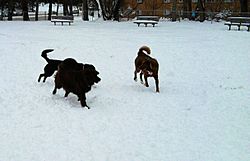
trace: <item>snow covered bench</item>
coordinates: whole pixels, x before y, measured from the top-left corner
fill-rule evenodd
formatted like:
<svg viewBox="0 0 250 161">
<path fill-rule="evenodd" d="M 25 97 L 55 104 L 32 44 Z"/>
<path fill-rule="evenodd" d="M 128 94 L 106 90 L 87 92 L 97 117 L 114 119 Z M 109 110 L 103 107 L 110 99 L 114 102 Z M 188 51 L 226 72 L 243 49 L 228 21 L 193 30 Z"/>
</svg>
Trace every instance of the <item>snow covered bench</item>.
<svg viewBox="0 0 250 161">
<path fill-rule="evenodd" d="M 227 20 L 228 21 L 224 23 L 224 25 L 228 25 L 229 26 L 229 30 L 231 30 L 231 26 L 238 26 L 238 29 L 239 31 L 241 26 L 245 26 L 249 29 L 246 31 L 250 31 L 250 17 L 228 17 Z"/>
<path fill-rule="evenodd" d="M 56 23 L 61 23 L 63 26 L 63 23 L 69 23 L 70 26 L 72 22 L 73 24 L 74 17 L 72 16 L 52 16 L 51 22 L 55 23 L 53 24 L 56 25 Z"/>
<path fill-rule="evenodd" d="M 159 17 L 160 16 L 137 16 L 135 21 L 133 22 L 136 23 L 138 26 L 139 28 L 140 24 L 144 24 L 146 28 L 148 24 L 150 24 L 154 27 L 157 23 L 158 25 Z"/>
</svg>

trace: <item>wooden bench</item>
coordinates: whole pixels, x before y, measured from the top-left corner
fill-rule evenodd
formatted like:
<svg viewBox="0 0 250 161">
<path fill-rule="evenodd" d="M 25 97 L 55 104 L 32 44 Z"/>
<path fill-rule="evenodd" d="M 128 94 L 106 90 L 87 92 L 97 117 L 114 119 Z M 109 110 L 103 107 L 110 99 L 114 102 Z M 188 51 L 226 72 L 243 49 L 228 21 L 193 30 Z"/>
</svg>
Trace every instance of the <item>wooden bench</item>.
<svg viewBox="0 0 250 161">
<path fill-rule="evenodd" d="M 140 24 L 144 24 L 146 28 L 148 24 L 150 24 L 154 27 L 157 23 L 158 25 L 159 20 L 159 16 L 137 16 L 135 21 L 133 22 L 136 23 L 138 26 L 139 28 Z"/>
<path fill-rule="evenodd" d="M 61 23 L 62 26 L 63 24 L 64 23 L 68 23 L 70 26 L 72 22 L 73 24 L 74 17 L 72 16 L 52 16 L 51 22 L 55 23 L 53 24 L 56 25 L 56 23 Z"/>
<path fill-rule="evenodd" d="M 229 26 L 229 30 L 231 30 L 231 26 L 238 26 L 238 29 L 239 31 L 241 26 L 245 26 L 249 29 L 246 31 L 250 31 L 250 17 L 228 17 L 227 20 L 228 21 L 224 23 L 224 25 L 228 25 Z"/>
</svg>

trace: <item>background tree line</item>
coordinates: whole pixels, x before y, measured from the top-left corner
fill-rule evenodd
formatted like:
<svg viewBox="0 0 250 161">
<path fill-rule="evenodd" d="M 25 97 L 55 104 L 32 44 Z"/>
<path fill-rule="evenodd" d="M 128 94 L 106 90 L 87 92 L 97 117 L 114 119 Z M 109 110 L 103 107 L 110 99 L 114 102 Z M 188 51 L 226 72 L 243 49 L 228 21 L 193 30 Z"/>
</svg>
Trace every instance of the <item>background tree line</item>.
<svg viewBox="0 0 250 161">
<path fill-rule="evenodd" d="M 25 21 L 30 21 L 29 14 L 28 15 L 29 10 L 35 11 L 35 20 L 38 20 L 39 6 L 42 3 L 49 4 L 48 15 L 48 20 L 51 20 L 52 10 L 52 4 L 63 4 L 63 15 L 73 15 L 73 6 L 82 6 L 83 21 L 88 21 L 89 8 L 90 4 L 94 4 L 95 7 L 101 10 L 101 14 L 104 20 L 112 20 L 119 21 L 121 4 L 122 4 L 123 0 L 0 0 L 0 7 L 1 11 L 0 15 L 3 15 L 3 12 L 6 8 L 8 12 L 7 14 L 8 20 L 11 21 L 13 16 L 13 12 L 17 9 L 21 9 L 24 22 Z M 184 18 L 190 18 L 192 9 L 192 0 L 183 0 L 183 8 Z M 205 21 L 205 0 L 198 0 L 197 4 L 197 8 L 200 19 L 200 21 Z M 246 14 L 248 11 L 248 0 L 240 0 L 241 12 Z M 173 5 L 172 6 L 172 10 L 173 14 L 177 14 L 176 8 L 177 0 L 172 0 Z M 173 21 L 176 21 L 176 15 L 173 15 Z M 58 8 L 56 13 L 58 14 Z"/>
<path fill-rule="evenodd" d="M 15 10 L 21 10 L 22 12 L 23 19 L 24 21 L 28 21 L 30 20 L 28 12 L 31 11 L 35 11 L 35 20 L 38 20 L 39 9 L 39 5 L 42 3 L 49 4 L 48 13 L 48 20 L 51 20 L 52 10 L 52 5 L 55 4 L 62 4 L 63 6 L 63 14 L 66 15 L 72 15 L 73 13 L 73 6 L 81 6 L 82 8 L 83 16 L 83 20 L 88 21 L 88 17 L 89 3 L 94 4 L 97 8 L 101 10 L 104 20 L 119 20 L 119 12 L 121 1 L 122 0 L 0 0 L 0 5 L 1 11 L 0 15 L 4 15 L 3 11 L 8 11 L 7 16 L 9 21 L 11 21 L 13 17 L 13 14 Z M 57 15 L 58 13 L 58 8 L 56 13 Z"/>
<path fill-rule="evenodd" d="M 7 9 L 8 13 L 8 20 L 12 21 L 13 14 L 15 10 L 21 10 L 22 12 L 23 20 L 26 21 L 30 21 L 28 12 L 31 11 L 35 11 L 36 20 L 38 20 L 39 4 L 43 3 L 48 4 L 49 4 L 48 15 L 48 20 L 52 19 L 51 18 L 52 12 L 52 4 L 56 4 L 55 3 L 59 4 L 63 4 L 63 14 L 66 15 L 72 15 L 73 11 L 73 9 L 72 11 L 73 6 L 77 6 L 80 3 L 82 3 L 82 0 L 0 0 L 0 4 L 1 10 L 2 12 Z"/>
</svg>

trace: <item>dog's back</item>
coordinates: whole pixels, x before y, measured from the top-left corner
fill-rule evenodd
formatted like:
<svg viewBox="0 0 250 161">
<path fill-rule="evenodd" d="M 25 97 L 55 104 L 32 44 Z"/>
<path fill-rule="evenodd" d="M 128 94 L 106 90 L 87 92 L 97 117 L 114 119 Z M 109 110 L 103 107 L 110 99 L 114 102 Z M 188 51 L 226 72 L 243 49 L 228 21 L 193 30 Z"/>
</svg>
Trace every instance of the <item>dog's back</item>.
<svg viewBox="0 0 250 161">
<path fill-rule="evenodd" d="M 159 65 L 158 61 L 156 59 L 152 58 L 149 60 L 144 61 L 140 68 L 142 71 L 145 70 L 150 72 L 155 75 L 158 75 Z"/>
<path fill-rule="evenodd" d="M 60 66 L 61 69 L 68 70 L 68 71 L 71 70 L 75 71 L 76 70 L 83 70 L 84 66 L 82 63 L 78 63 L 75 59 L 71 58 L 66 58 L 68 59 L 63 60 Z"/>
</svg>

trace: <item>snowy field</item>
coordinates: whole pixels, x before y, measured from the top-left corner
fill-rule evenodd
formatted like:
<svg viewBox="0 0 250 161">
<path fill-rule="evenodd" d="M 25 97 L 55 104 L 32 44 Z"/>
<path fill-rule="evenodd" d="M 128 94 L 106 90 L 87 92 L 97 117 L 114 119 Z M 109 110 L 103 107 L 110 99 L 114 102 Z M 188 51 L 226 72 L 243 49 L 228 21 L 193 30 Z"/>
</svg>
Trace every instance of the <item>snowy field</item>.
<svg viewBox="0 0 250 161">
<path fill-rule="evenodd" d="M 139 27 L 131 22 L 107 22 L 99 21 L 84 22 L 77 17 L 72 25 L 54 26 L 50 21 L 28 22 L 17 21 L 9 22 L 0 22 L 0 108 L 0 161 L 250 161 L 250 33 L 246 29 L 238 32 L 236 28 L 231 31 L 222 23 L 203 22 L 205 23 L 184 21 L 178 22 L 162 21 L 155 27 Z M 63 90 L 59 90 L 56 95 L 51 95 L 55 84 L 52 76 L 45 83 L 37 82 L 38 77 L 46 63 L 41 56 L 41 51 L 48 48 L 54 48 L 54 52 L 48 54 L 49 58 L 63 59 L 71 56 L 80 62 L 94 64 L 103 80 L 93 88 L 87 95 L 87 103 L 92 109 L 82 108 L 75 95 L 71 94 L 65 99 Z M 153 78 L 149 79 L 149 89 L 133 80 L 134 62 L 138 49 L 143 45 L 147 45 L 151 48 L 153 57 L 158 59 L 160 66 L 159 76 L 160 82 L 160 93 L 156 93 Z"/>
</svg>

